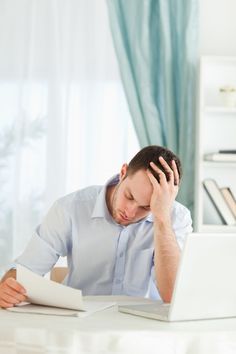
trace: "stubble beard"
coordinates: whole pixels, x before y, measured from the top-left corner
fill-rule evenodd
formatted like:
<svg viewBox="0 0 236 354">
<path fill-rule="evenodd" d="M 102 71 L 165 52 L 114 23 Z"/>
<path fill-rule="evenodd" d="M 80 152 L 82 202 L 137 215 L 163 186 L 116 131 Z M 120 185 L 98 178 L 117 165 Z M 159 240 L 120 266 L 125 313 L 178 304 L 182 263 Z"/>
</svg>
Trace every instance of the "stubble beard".
<svg viewBox="0 0 236 354">
<path fill-rule="evenodd" d="M 111 215 L 114 221 L 119 224 L 122 225 L 126 226 L 127 225 L 131 223 L 123 221 L 120 214 L 122 214 L 122 211 L 117 210 L 116 206 L 117 196 L 118 190 L 120 186 L 120 181 L 115 187 L 114 185 L 114 189 L 111 191 L 108 204 L 109 206 L 108 208 Z"/>
<path fill-rule="evenodd" d="M 110 212 L 112 217 L 116 222 L 120 223 L 119 220 L 120 219 L 116 217 L 118 217 L 118 213 L 115 206 L 117 197 L 118 187 L 119 189 L 119 184 L 118 184 L 114 187 L 114 191 L 113 189 L 110 200 Z"/>
<path fill-rule="evenodd" d="M 116 220 L 115 203 L 117 191 L 117 188 L 119 184 L 118 184 L 114 186 L 109 187 L 112 189 L 108 190 L 108 192 L 106 198 L 107 207 L 110 214 L 114 220 Z"/>
</svg>

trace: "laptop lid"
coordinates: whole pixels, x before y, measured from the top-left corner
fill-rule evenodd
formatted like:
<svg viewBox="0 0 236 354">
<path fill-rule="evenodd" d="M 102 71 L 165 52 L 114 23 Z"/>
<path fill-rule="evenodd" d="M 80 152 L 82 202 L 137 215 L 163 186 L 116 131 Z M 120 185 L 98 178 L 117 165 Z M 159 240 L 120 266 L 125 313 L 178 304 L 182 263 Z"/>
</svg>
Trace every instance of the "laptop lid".
<svg viewBox="0 0 236 354">
<path fill-rule="evenodd" d="M 221 233 L 217 234 L 191 233 L 187 238 L 184 247 L 177 275 L 168 318 L 171 321 L 199 319 L 232 317 L 236 316 L 236 284 L 235 280 L 236 266 L 236 234 L 229 233 L 225 234 Z"/>
</svg>

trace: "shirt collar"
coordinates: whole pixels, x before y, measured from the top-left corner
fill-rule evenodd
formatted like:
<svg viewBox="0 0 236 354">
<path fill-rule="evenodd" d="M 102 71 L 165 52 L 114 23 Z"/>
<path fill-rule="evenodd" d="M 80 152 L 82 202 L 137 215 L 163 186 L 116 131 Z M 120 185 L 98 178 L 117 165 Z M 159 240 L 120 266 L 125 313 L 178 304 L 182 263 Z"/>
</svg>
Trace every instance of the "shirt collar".
<svg viewBox="0 0 236 354">
<path fill-rule="evenodd" d="M 153 223 L 153 216 L 150 212 L 150 215 L 149 213 L 145 219 L 144 218 L 145 221 Z"/>
<path fill-rule="evenodd" d="M 113 219 L 108 210 L 106 202 L 106 193 L 107 187 L 113 185 L 117 185 L 119 182 L 119 175 L 117 174 L 108 180 L 106 184 L 103 186 L 98 195 L 97 198 L 93 211 L 92 216 L 92 218 L 104 218 L 109 222 L 111 222 L 118 225 Z M 136 223 L 143 222 L 145 221 L 153 223 L 153 216 L 150 212 L 147 217 L 143 219 Z"/>
<path fill-rule="evenodd" d="M 104 217 L 107 221 L 112 222 L 110 221 L 114 222 L 108 210 L 106 202 L 106 191 L 108 186 L 118 184 L 119 180 L 119 175 L 117 174 L 108 180 L 106 184 L 103 186 L 98 195 L 97 198 L 93 211 L 92 216 L 92 218 L 101 217 L 101 218 Z"/>
</svg>

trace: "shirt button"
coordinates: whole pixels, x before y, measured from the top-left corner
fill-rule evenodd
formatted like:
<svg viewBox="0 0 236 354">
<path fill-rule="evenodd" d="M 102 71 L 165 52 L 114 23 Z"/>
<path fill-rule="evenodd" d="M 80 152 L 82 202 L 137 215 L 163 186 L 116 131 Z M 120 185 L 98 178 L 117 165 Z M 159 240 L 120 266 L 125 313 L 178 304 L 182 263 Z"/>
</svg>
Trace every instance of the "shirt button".
<svg viewBox="0 0 236 354">
<path fill-rule="evenodd" d="M 123 257 L 124 253 L 122 251 L 119 256 L 119 257 Z"/>
</svg>

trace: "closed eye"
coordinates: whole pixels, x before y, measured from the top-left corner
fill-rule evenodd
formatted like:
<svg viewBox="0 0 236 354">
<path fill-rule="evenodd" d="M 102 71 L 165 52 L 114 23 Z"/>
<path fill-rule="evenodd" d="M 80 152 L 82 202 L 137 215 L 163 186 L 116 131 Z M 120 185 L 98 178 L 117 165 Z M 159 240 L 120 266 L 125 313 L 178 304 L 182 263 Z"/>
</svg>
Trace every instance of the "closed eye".
<svg viewBox="0 0 236 354">
<path fill-rule="evenodd" d="M 131 195 L 126 195 L 126 198 L 129 200 L 134 200 L 133 196 Z"/>
<path fill-rule="evenodd" d="M 147 211 L 151 210 L 150 209 L 150 206 L 144 206 L 141 208 Z"/>
<path fill-rule="evenodd" d="M 125 197 L 129 200 L 134 200 L 134 196 L 133 198 L 132 194 L 125 194 Z M 150 210 L 150 206 L 148 205 L 146 206 L 141 206 L 138 208 L 144 209 L 142 210 L 149 211 Z"/>
</svg>

